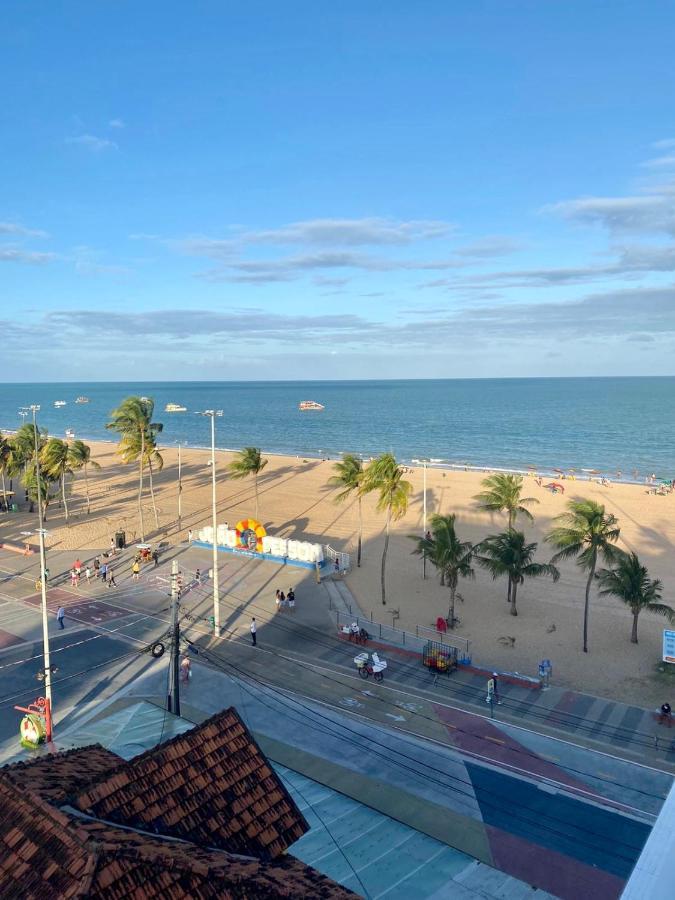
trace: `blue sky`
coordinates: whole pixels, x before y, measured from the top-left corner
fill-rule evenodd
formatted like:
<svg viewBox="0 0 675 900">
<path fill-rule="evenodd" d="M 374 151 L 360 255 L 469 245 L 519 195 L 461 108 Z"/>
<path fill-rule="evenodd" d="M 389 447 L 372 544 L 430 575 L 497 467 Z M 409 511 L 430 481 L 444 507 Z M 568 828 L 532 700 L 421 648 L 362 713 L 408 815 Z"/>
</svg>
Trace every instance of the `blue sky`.
<svg viewBox="0 0 675 900">
<path fill-rule="evenodd" d="M 675 340 L 675 9 L 671 2 L 461 0 L 440 2 L 275 0 L 242 3 L 127 0 L 41 4 L 5 0 L 0 45 L 3 98 L 0 107 L 0 317 L 4 380 L 253 379 L 636 374 L 673 374 Z"/>
</svg>

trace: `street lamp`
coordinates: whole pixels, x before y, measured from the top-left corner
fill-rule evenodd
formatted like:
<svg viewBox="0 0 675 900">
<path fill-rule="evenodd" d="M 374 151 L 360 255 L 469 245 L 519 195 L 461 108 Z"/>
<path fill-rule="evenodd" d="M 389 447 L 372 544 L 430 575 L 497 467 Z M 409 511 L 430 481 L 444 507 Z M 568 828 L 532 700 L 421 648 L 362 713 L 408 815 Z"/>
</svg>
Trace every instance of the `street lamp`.
<svg viewBox="0 0 675 900">
<path fill-rule="evenodd" d="M 52 707 L 51 674 L 48 622 L 46 579 L 45 532 L 43 520 L 42 497 L 37 420 L 37 413 L 40 409 L 40 405 L 32 405 L 28 408 L 32 413 L 34 432 L 35 460 L 35 469 L 39 526 L 37 532 L 39 536 L 40 554 L 41 607 L 42 613 L 45 697 L 46 701 L 46 738 L 49 743 L 52 739 Z"/>
<path fill-rule="evenodd" d="M 427 529 L 427 468 L 428 458 L 423 457 L 421 461 L 423 465 L 423 536 L 426 537 Z M 423 579 L 426 579 L 426 553 L 423 553 L 422 557 L 423 563 Z"/>
<path fill-rule="evenodd" d="M 220 637 L 219 587 L 217 536 L 217 518 L 215 440 L 215 417 L 222 417 L 224 411 L 211 409 L 204 410 L 202 414 L 211 418 L 211 456 L 212 478 L 212 511 L 213 545 L 213 576 L 214 632 L 215 637 Z"/>
</svg>

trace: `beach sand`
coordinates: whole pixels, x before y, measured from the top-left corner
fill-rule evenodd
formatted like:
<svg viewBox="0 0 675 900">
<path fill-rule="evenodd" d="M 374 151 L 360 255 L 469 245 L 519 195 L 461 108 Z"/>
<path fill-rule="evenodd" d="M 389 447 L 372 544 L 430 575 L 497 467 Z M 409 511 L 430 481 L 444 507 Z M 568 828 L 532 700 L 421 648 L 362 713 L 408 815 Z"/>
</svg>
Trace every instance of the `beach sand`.
<svg viewBox="0 0 675 900">
<path fill-rule="evenodd" d="M 657 705 L 667 698 L 654 670 L 661 658 L 661 636 L 667 620 L 645 613 L 640 616 L 639 645 L 630 644 L 631 615 L 617 599 L 592 596 L 588 655 L 582 652 L 582 618 L 585 576 L 573 562 L 562 563 L 559 583 L 540 578 L 519 587 L 517 618 L 509 615 L 505 579 L 494 582 L 485 571 L 478 569 L 475 580 L 459 584 L 465 602 L 457 604 L 458 635 L 470 639 L 474 663 L 535 675 L 541 658 L 552 659 L 554 683 L 642 705 Z M 413 543 L 406 535 L 422 531 L 422 469 L 410 469 L 407 477 L 414 487 L 407 516 L 393 526 L 387 565 L 388 603 L 384 608 L 380 600 L 380 560 L 383 543 L 384 516 L 376 512 L 374 495 L 363 499 L 363 566 L 347 575 L 347 582 L 365 614 L 391 626 L 393 610 L 400 612 L 395 625 L 414 631 L 415 624 L 429 626 L 448 611 L 448 590 L 441 587 L 431 565 L 423 581 L 421 558 L 412 555 Z M 541 541 L 555 516 L 564 510 L 567 499 L 585 497 L 602 502 L 621 521 L 621 547 L 637 552 L 653 576 L 664 580 L 664 602 L 675 604 L 675 495 L 656 496 L 647 493 L 646 486 L 565 481 L 565 494 L 553 495 L 527 476 L 524 495 L 538 498 L 534 524 L 521 523 L 531 540 Z M 270 534 L 322 542 L 355 555 L 357 519 L 356 502 L 336 506 L 327 483 L 334 462 L 272 455 L 259 480 L 260 517 Z M 89 473 L 91 514 L 86 514 L 84 477 L 79 474 L 70 488 L 71 525 L 67 528 L 55 499 L 48 511 L 49 547 L 83 552 L 107 549 L 115 530 L 126 530 L 128 544 L 139 539 L 136 467 L 120 465 L 114 444 L 91 442 L 92 456 L 103 468 Z M 177 531 L 177 449 L 163 448 L 164 469 L 154 477 L 160 528 L 156 530 L 149 494 L 144 499 L 146 539 L 185 540 L 188 528 L 196 530 L 211 523 L 211 481 L 208 451 L 183 449 L 182 534 Z M 473 500 L 485 473 L 431 469 L 427 471 L 427 512 L 456 513 L 459 537 L 475 542 L 504 528 L 505 518 L 479 512 Z M 219 523 L 231 524 L 254 514 L 254 480 L 232 481 L 226 477 L 225 466 L 232 454 L 217 451 Z M 21 512 L 0 520 L 0 539 L 21 540 L 21 531 L 36 527 L 36 517 Z M 553 551 L 541 543 L 537 559 L 547 562 Z M 503 646 L 502 638 L 514 638 L 513 647 Z"/>
</svg>

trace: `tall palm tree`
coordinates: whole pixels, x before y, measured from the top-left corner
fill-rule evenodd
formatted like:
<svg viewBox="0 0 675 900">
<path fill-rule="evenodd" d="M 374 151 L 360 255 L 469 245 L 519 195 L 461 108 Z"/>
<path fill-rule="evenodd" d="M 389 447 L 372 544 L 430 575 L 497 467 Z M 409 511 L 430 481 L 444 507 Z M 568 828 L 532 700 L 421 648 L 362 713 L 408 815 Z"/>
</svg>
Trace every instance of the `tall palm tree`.
<svg viewBox="0 0 675 900">
<path fill-rule="evenodd" d="M 525 498 L 521 497 L 523 486 L 523 476 L 503 473 L 496 473 L 482 480 L 483 491 L 474 497 L 482 510 L 490 512 L 508 512 L 508 528 L 513 529 L 517 515 L 521 515 L 533 522 L 533 516 L 526 506 L 539 503 L 539 501 L 533 497 Z"/>
<path fill-rule="evenodd" d="M 100 471 L 101 467 L 95 460 L 91 459 L 91 447 L 80 440 L 74 440 L 70 447 L 71 465 L 74 470 L 84 469 L 87 507 L 87 514 L 90 514 L 90 497 L 88 483 L 88 466 Z"/>
<path fill-rule="evenodd" d="M 361 566 L 362 546 L 362 494 L 361 489 L 363 481 L 364 471 L 361 458 L 355 455 L 346 453 L 342 455 L 342 460 L 334 464 L 333 470 L 337 473 L 329 479 L 328 484 L 333 487 L 341 489 L 333 501 L 340 504 L 355 494 L 357 499 L 358 517 L 357 562 L 357 567 Z"/>
<path fill-rule="evenodd" d="M 11 441 L 14 464 L 14 468 L 18 471 L 22 469 L 25 474 L 28 470 L 28 466 L 35 456 L 36 430 L 32 422 L 28 423 L 24 422 L 14 435 Z M 38 452 L 40 452 L 47 440 L 47 433 L 37 428 L 37 438 Z"/>
<path fill-rule="evenodd" d="M 661 603 L 662 582 L 658 579 L 650 580 L 647 568 L 641 564 L 636 554 L 619 551 L 614 569 L 600 569 L 596 574 L 600 587 L 599 594 L 617 597 L 628 605 L 633 616 L 631 642 L 638 644 L 638 617 L 643 610 L 666 617 L 672 624 L 675 620 L 675 610 L 666 604 Z"/>
<path fill-rule="evenodd" d="M 572 500 L 567 503 L 568 511 L 556 518 L 557 524 L 546 537 L 546 541 L 559 549 L 552 559 L 553 564 L 566 559 L 576 558 L 579 568 L 588 572 L 585 595 L 583 626 L 583 652 L 588 652 L 588 625 L 590 592 L 599 557 L 609 566 L 618 558 L 619 550 L 614 546 L 619 539 L 620 530 L 616 516 L 606 513 L 604 505 L 592 500 Z"/>
<path fill-rule="evenodd" d="M 377 507 L 378 512 L 386 511 L 386 532 L 381 564 L 381 596 L 382 604 L 386 606 L 386 585 L 385 580 L 387 551 L 389 543 L 391 522 L 396 521 L 403 517 L 407 511 L 409 499 L 412 489 L 412 484 L 403 479 L 403 472 L 392 453 L 385 453 L 370 462 L 365 471 L 362 489 L 362 493 L 379 492 Z"/>
<path fill-rule="evenodd" d="M 548 563 L 535 563 L 533 558 L 538 546 L 536 542 L 526 543 L 525 534 L 510 528 L 505 532 L 488 537 L 478 547 L 477 562 L 491 573 L 493 579 L 506 575 L 508 579 L 511 616 L 517 616 L 517 592 L 519 585 L 523 584 L 526 578 L 549 576 L 556 582 L 559 578 L 559 572 L 555 565 Z"/>
<path fill-rule="evenodd" d="M 142 453 L 144 462 L 148 469 L 150 494 L 156 528 L 159 528 L 159 524 L 154 492 L 153 473 L 153 462 L 158 472 L 163 469 L 163 458 L 157 447 L 155 436 L 163 427 L 160 423 L 156 423 L 158 427 L 155 433 L 147 431 L 144 436 L 132 434 L 123 438 L 118 451 L 124 462 L 129 463 L 135 462 L 140 459 Z"/>
<path fill-rule="evenodd" d="M 246 478 L 251 475 L 254 475 L 255 503 L 255 518 L 258 519 L 258 476 L 267 464 L 268 460 L 263 457 L 259 448 L 247 447 L 237 453 L 235 458 L 227 467 L 230 477 L 237 480 Z"/>
<path fill-rule="evenodd" d="M 2 484 L 3 505 L 4 509 L 8 508 L 7 500 L 6 477 L 11 472 L 12 456 L 12 447 L 10 442 L 0 433 L 0 473 Z"/>
<path fill-rule="evenodd" d="M 455 627 L 455 604 L 457 598 L 463 599 L 457 592 L 459 577 L 472 579 L 476 576 L 471 564 L 476 548 L 469 542 L 462 542 L 457 535 L 455 528 L 456 515 L 442 515 L 436 514 L 431 517 L 431 538 L 409 535 L 418 544 L 413 553 L 426 556 L 439 571 L 442 585 L 447 583 L 450 593 L 450 603 L 447 621 L 450 628 Z"/>
<path fill-rule="evenodd" d="M 163 425 L 152 421 L 154 410 L 154 401 L 136 396 L 129 396 L 111 414 L 111 421 L 106 424 L 107 429 L 115 431 L 122 436 L 118 452 L 126 462 L 139 461 L 139 482 L 138 503 L 141 540 L 145 539 L 142 499 L 143 493 L 143 479 L 144 469 L 147 461 L 145 447 L 148 437 L 161 431 Z M 138 448 L 138 454 L 129 456 L 129 451 L 135 444 Z"/>
<path fill-rule="evenodd" d="M 49 439 L 40 452 L 40 464 L 47 477 L 60 482 L 66 524 L 70 521 L 65 488 L 66 476 L 73 473 L 72 459 L 69 443 L 55 437 Z"/>
</svg>

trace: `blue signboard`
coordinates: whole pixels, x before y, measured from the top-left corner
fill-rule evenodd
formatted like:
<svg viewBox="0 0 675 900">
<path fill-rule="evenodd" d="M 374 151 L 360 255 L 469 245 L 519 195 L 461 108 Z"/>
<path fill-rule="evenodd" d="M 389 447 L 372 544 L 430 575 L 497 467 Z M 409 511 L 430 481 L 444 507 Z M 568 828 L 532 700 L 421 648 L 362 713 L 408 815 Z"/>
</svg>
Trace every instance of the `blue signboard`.
<svg viewBox="0 0 675 900">
<path fill-rule="evenodd" d="M 675 630 L 663 630 L 663 661 L 675 664 Z"/>
</svg>

